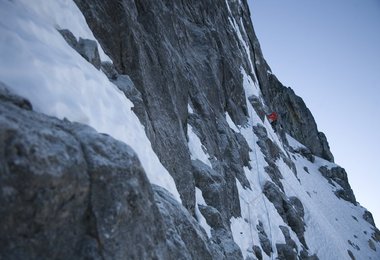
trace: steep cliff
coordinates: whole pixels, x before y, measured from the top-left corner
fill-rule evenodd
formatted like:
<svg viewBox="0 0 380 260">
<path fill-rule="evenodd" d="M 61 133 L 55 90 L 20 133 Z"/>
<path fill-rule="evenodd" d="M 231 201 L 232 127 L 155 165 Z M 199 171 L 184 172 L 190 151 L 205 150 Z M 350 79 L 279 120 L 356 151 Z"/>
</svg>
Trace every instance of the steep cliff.
<svg viewBox="0 0 380 260">
<path fill-rule="evenodd" d="M 348 182 L 345 170 L 335 164 L 325 135 L 318 131 L 316 122 L 303 101 L 289 88 L 284 87 L 272 73 L 263 56 L 253 28 L 247 2 L 234 0 L 178 1 L 126 0 L 94 1 L 80 0 L 31 3 L 25 0 L 0 3 L 2 20 L 0 48 L 4 57 L 0 63 L 0 108 L 1 128 L 0 258 L 11 259 L 83 259 L 285 259 L 377 259 L 380 255 L 380 232 L 375 226 L 371 214 L 358 204 Z M 280 114 L 277 125 L 272 126 L 265 116 L 273 110 Z"/>
</svg>

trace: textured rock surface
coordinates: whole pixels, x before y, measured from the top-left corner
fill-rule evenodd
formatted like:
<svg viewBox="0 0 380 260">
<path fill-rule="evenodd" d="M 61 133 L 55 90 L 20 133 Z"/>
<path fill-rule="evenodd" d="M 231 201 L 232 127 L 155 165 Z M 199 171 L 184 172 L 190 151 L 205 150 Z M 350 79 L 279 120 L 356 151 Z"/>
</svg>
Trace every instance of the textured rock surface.
<svg viewBox="0 0 380 260">
<path fill-rule="evenodd" d="M 0 102 L 0 109 L 0 202 L 0 258 L 9 259 L 52 259 L 60 257 L 69 258 L 78 258 L 81 253 L 72 249 L 94 245 L 97 249 L 97 241 L 88 231 L 86 219 L 90 213 L 87 206 L 90 196 L 90 182 L 84 155 L 79 142 L 71 135 L 59 127 L 60 123 L 56 120 L 37 115 L 28 110 L 24 110 L 8 102 Z"/>
<path fill-rule="evenodd" d="M 259 237 L 259 241 L 263 250 L 267 256 L 271 256 L 273 251 L 272 245 L 271 245 L 272 243 L 264 229 L 263 225 L 260 221 L 256 227 L 258 231 Z"/>
<path fill-rule="evenodd" d="M 299 206 L 294 207 L 292 203 L 280 189 L 273 183 L 268 181 L 264 186 L 263 192 L 267 198 L 271 201 L 281 217 L 297 235 L 301 243 L 307 248 L 306 242 L 304 237 L 305 225 L 303 221 L 303 210 L 301 211 Z M 295 202 L 294 198 L 292 201 Z"/>
<path fill-rule="evenodd" d="M 79 42 L 77 40 L 70 30 L 66 29 L 61 29 L 63 30 L 58 30 L 69 45 L 74 49 L 84 58 L 98 69 L 100 69 L 101 65 L 101 62 L 98 50 L 97 44 L 94 40 L 79 38 Z"/>
<path fill-rule="evenodd" d="M 332 181 L 340 185 L 341 188 L 337 187 L 339 188 L 335 191 L 336 196 L 352 203 L 356 205 L 357 204 L 355 196 L 350 186 L 348 181 L 347 174 L 343 168 L 339 167 L 335 167 L 331 169 L 326 168 L 328 167 L 322 166 L 319 170 L 322 174 L 329 182 L 331 185 L 336 186 Z"/>
<path fill-rule="evenodd" d="M 13 94 L 8 90 L 5 84 L 0 81 L 0 102 L 8 102 L 21 108 L 28 110 L 32 110 L 32 106 L 30 102 L 26 99 Z"/>
<path fill-rule="evenodd" d="M 186 209 L 172 198 L 170 194 L 161 188 L 156 188 L 154 193 L 135 153 L 126 145 L 106 135 L 99 134 L 89 127 L 52 118 L 30 111 L 29 102 L 8 92 L 5 88 L 1 88 L 0 116 L 0 259 L 11 259 L 222 259 L 230 256 L 231 260 L 241 258 L 240 250 L 230 237 L 230 248 L 236 248 L 230 255 L 226 254 L 228 247 L 219 246 L 210 241 L 204 231 Z M 222 238 L 228 239 L 225 234 Z"/>
<path fill-rule="evenodd" d="M 145 126 L 151 123 L 152 128 L 146 127 L 147 133 L 158 155 L 175 180 L 185 206 L 192 212 L 194 207 L 194 183 L 191 164 L 187 144 L 188 102 L 195 112 L 192 126 L 197 129 L 209 155 L 218 159 L 214 168 L 220 169 L 216 172 L 225 179 L 227 187 L 225 191 L 229 198 L 233 198 L 223 215 L 233 215 L 240 210 L 236 203 L 236 188 L 234 176 L 240 176 L 239 180 L 244 181 L 244 173 L 240 158 L 236 152 L 239 144 L 232 130 L 228 129 L 224 114 L 227 110 L 237 124 L 244 123 L 246 113 L 244 93 L 241 83 L 240 65 L 248 65 L 247 57 L 237 54 L 239 45 L 228 20 L 228 9 L 225 1 L 186 1 L 182 2 L 160 1 L 125 1 L 121 4 L 117 1 L 94 1 L 77 0 L 76 2 L 84 14 L 88 23 L 105 51 L 112 59 L 119 73 L 129 75 L 141 93 L 150 122 L 140 115 L 140 119 Z M 248 11 L 234 4 L 230 7 L 235 11 L 237 16 Z M 244 19 L 250 19 L 247 12 Z M 225 156 L 229 152 L 232 156 Z"/>
<path fill-rule="evenodd" d="M 310 149 L 313 154 L 334 162 L 334 158 L 331 152 L 326 138 L 323 133 L 318 131 L 316 123 L 310 111 L 306 106 L 303 100 L 298 96 L 294 92 L 291 88 L 283 86 L 276 77 L 276 76 L 271 73 L 271 69 L 266 62 L 261 51 L 260 46 L 254 31 L 248 31 L 251 42 L 253 42 L 255 58 L 256 58 L 256 72 L 264 98 L 267 104 L 269 104 L 271 110 L 278 113 L 281 126 L 291 135 Z"/>
<path fill-rule="evenodd" d="M 355 257 L 360 259 L 360 254 L 375 255 L 379 248 L 380 232 L 374 225 L 372 216 L 357 204 L 343 169 L 316 156 L 333 161 L 325 135 L 319 133 L 313 117 L 301 99 L 289 88 L 285 88 L 271 72 L 263 57 L 252 27 L 250 15 L 246 1 L 186 0 L 181 1 L 153 0 L 76 0 L 97 40 L 113 62 L 100 62 L 95 41 L 76 39 L 69 30 L 59 30 L 69 45 L 97 68 L 93 73 L 105 74 L 134 104 L 133 111 L 138 117 L 160 160 L 173 177 L 182 199 L 182 205 L 161 187 L 151 186 L 136 156 L 128 146 L 85 126 L 51 118 L 33 112 L 30 102 L 7 91 L 4 85 L 0 86 L 0 259 L 208 259 L 318 259 L 319 254 L 338 252 L 339 258 Z M 265 116 L 272 111 L 279 112 L 280 120 L 271 126 Z M 285 134 L 289 134 L 307 147 L 291 148 Z M 191 151 L 197 148 L 206 158 L 197 158 Z M 347 218 L 341 217 L 339 207 L 350 213 Z M 200 147 L 192 147 L 194 135 L 200 142 Z M 327 184 L 317 171 L 318 167 L 331 185 Z M 352 226 L 356 233 L 346 238 Z M 330 201 L 335 210 L 330 212 Z M 314 232 L 321 240 L 314 239 Z M 325 248 L 320 250 L 321 242 Z"/>
<path fill-rule="evenodd" d="M 208 239 L 206 234 L 203 229 L 199 229 L 198 225 L 194 218 L 190 215 L 188 211 L 181 206 L 166 190 L 158 186 L 154 186 L 155 200 L 162 215 L 166 226 L 166 235 L 168 239 L 168 243 L 171 254 L 171 259 L 213 259 L 213 251 L 212 253 L 213 248 L 208 246 Z M 217 256 L 219 252 L 215 252 Z"/>
</svg>

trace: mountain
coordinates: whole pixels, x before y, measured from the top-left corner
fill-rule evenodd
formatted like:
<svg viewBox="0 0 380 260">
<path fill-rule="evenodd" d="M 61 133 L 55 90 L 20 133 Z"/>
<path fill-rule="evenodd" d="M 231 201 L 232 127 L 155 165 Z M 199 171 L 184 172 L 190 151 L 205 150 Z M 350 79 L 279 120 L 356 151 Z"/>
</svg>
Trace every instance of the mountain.
<svg viewBox="0 0 380 260">
<path fill-rule="evenodd" d="M 0 2 L 0 148 L 0 259 L 374 259 L 380 258 L 380 232 L 376 227 L 371 214 L 357 202 L 344 169 L 335 163 L 325 135 L 319 131 L 313 116 L 301 98 L 290 88 L 284 87 L 271 71 L 263 56 L 250 19 L 250 12 L 246 0 L 165 1 L 141 0 L 108 1 L 70 0 L 44 1 L 13 0 Z M 271 124 L 266 116 L 274 111 L 278 114 L 278 120 Z"/>
</svg>

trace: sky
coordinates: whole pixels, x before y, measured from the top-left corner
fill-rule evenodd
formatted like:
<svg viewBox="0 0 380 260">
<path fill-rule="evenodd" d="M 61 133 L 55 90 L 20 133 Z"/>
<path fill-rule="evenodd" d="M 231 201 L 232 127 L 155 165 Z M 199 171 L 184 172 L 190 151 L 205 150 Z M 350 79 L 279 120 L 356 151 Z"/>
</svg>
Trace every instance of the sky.
<svg viewBox="0 0 380 260">
<path fill-rule="evenodd" d="M 380 100 L 380 0 L 320 0 L 316 1 L 294 0 L 285 1 L 275 0 L 248 0 L 255 31 L 259 40 L 264 56 L 273 72 L 284 85 L 292 88 L 304 101 L 313 114 L 319 129 L 326 134 L 336 163 L 346 169 L 349 181 L 358 202 L 372 213 L 378 228 L 380 224 L 380 160 L 379 156 L 380 142 L 379 104 Z"/>
</svg>

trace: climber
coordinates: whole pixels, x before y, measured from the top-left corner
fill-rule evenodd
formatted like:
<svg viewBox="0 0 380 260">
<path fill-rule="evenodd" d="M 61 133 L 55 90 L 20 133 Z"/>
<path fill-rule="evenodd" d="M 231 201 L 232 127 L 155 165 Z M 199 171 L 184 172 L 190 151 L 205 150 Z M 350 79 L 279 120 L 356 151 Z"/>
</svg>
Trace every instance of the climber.
<svg viewBox="0 0 380 260">
<path fill-rule="evenodd" d="M 267 117 L 272 126 L 273 129 L 276 129 L 276 127 L 275 127 L 277 123 L 278 116 L 276 112 L 272 112 L 271 114 L 267 115 Z"/>
</svg>

